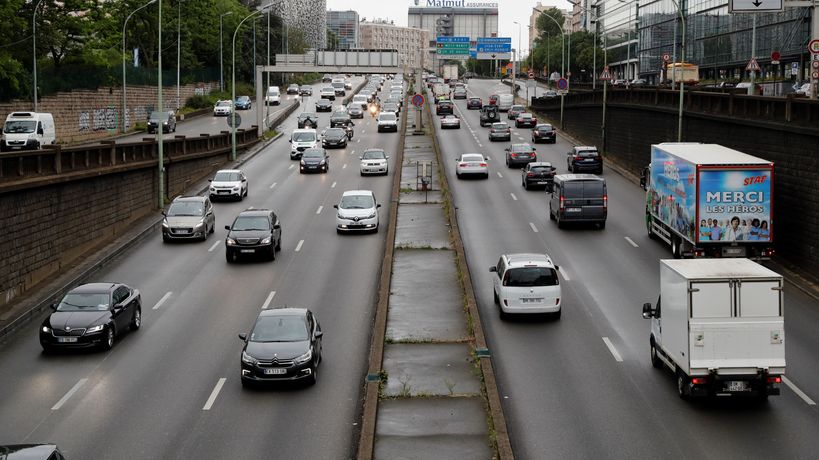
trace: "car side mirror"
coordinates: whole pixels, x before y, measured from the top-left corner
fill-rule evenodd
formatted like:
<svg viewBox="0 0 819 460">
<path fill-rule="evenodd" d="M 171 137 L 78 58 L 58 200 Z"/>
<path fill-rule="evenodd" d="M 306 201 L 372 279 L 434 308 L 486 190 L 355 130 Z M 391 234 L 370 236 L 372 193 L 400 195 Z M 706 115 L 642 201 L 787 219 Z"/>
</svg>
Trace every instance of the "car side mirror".
<svg viewBox="0 0 819 460">
<path fill-rule="evenodd" d="M 338 209 L 338 205 L 333 205 L 333 208 Z"/>
<path fill-rule="evenodd" d="M 496 266 L 492 266 L 489 268 L 489 272 L 497 272 L 497 268 Z"/>
<path fill-rule="evenodd" d="M 390 157 L 389 156 L 385 156 L 385 159 L 388 160 L 389 160 Z"/>
<path fill-rule="evenodd" d="M 162 210 L 161 213 L 163 216 L 167 216 L 167 214 L 165 210 Z"/>
<path fill-rule="evenodd" d="M 323 331 L 320 330 L 315 332 L 315 337 L 317 338 L 321 338 L 323 335 Z"/>
<path fill-rule="evenodd" d="M 291 143 L 292 143 L 292 139 L 289 139 L 288 142 Z"/>
<path fill-rule="evenodd" d="M 376 208 L 380 208 L 381 206 L 380 202 L 379 204 L 376 204 Z"/>
<path fill-rule="evenodd" d="M 224 229 L 229 231 L 231 228 L 229 225 L 227 225 L 224 227 L 226 228 Z"/>
<path fill-rule="evenodd" d="M 245 333 L 239 333 L 238 336 L 242 341 L 246 341 L 247 339 L 247 334 Z"/>
<path fill-rule="evenodd" d="M 655 311 L 654 311 L 651 303 L 645 303 L 643 304 L 642 317 L 645 319 L 650 319 L 650 318 L 654 317 Z"/>
<path fill-rule="evenodd" d="M 212 182 L 213 180 L 212 179 L 208 179 L 208 182 Z"/>
<path fill-rule="evenodd" d="M 55 303 L 51 303 L 50 306 L 53 310 L 56 310 L 58 306 L 58 303 L 54 302 Z"/>
</svg>

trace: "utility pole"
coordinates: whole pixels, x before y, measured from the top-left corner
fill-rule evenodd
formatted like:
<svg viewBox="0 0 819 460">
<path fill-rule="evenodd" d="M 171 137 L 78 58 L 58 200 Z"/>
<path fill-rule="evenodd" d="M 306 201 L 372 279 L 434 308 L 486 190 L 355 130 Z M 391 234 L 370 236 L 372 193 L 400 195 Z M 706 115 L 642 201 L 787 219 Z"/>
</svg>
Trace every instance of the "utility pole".
<svg viewBox="0 0 819 460">
<path fill-rule="evenodd" d="M 164 158 L 164 148 L 162 119 L 160 118 L 157 131 L 158 155 L 158 203 L 159 209 L 164 208 L 165 193 Z M 163 100 L 162 58 L 162 0 L 159 0 L 158 5 L 158 62 L 157 66 L 158 84 L 158 88 L 157 109 L 160 113 L 164 113 Z"/>
</svg>

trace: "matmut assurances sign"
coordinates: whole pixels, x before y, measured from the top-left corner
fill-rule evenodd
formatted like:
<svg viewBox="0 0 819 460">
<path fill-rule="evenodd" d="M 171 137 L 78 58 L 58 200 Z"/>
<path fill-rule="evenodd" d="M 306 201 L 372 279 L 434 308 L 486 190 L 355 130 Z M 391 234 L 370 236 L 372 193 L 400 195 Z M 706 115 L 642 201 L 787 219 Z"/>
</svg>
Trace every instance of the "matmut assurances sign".
<svg viewBox="0 0 819 460">
<path fill-rule="evenodd" d="M 492 2 L 476 0 L 414 0 L 414 5 L 421 7 L 437 7 L 460 8 L 498 8 L 498 2 Z"/>
</svg>

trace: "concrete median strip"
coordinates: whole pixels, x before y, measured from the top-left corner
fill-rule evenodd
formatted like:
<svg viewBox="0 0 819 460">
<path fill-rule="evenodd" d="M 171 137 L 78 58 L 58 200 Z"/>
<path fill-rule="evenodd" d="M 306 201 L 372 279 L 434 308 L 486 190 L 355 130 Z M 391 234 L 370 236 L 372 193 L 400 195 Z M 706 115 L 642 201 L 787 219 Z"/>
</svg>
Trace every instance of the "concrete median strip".
<svg viewBox="0 0 819 460">
<path fill-rule="evenodd" d="M 453 213 L 445 177 L 439 169 L 440 160 L 431 125 L 423 135 L 413 135 L 414 111 L 404 111 L 399 152 L 396 160 L 397 170 L 391 200 L 394 206 L 390 217 L 368 371 L 358 459 L 410 458 L 406 454 L 413 451 L 412 458 L 513 458 L 490 361 L 481 350 L 486 349 L 459 234 L 452 231 Z M 431 191 L 416 191 L 416 164 L 431 161 L 432 169 Z"/>
</svg>

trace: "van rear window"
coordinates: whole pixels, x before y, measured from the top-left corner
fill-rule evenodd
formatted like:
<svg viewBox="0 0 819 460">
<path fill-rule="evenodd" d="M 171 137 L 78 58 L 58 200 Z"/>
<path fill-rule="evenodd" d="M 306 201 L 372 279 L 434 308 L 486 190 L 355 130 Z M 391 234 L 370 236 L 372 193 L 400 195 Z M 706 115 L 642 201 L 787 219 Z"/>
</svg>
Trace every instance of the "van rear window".
<svg viewBox="0 0 819 460">
<path fill-rule="evenodd" d="M 552 268 L 546 267 L 523 267 L 508 270 L 505 275 L 504 286 L 519 287 L 544 286 L 551 286 L 558 285 L 558 280 L 556 271 Z"/>
<path fill-rule="evenodd" d="M 564 183 L 563 190 L 564 190 L 563 194 L 565 198 L 602 198 L 605 194 L 603 181 L 594 180 L 581 180 L 579 181 L 568 181 Z"/>
</svg>

